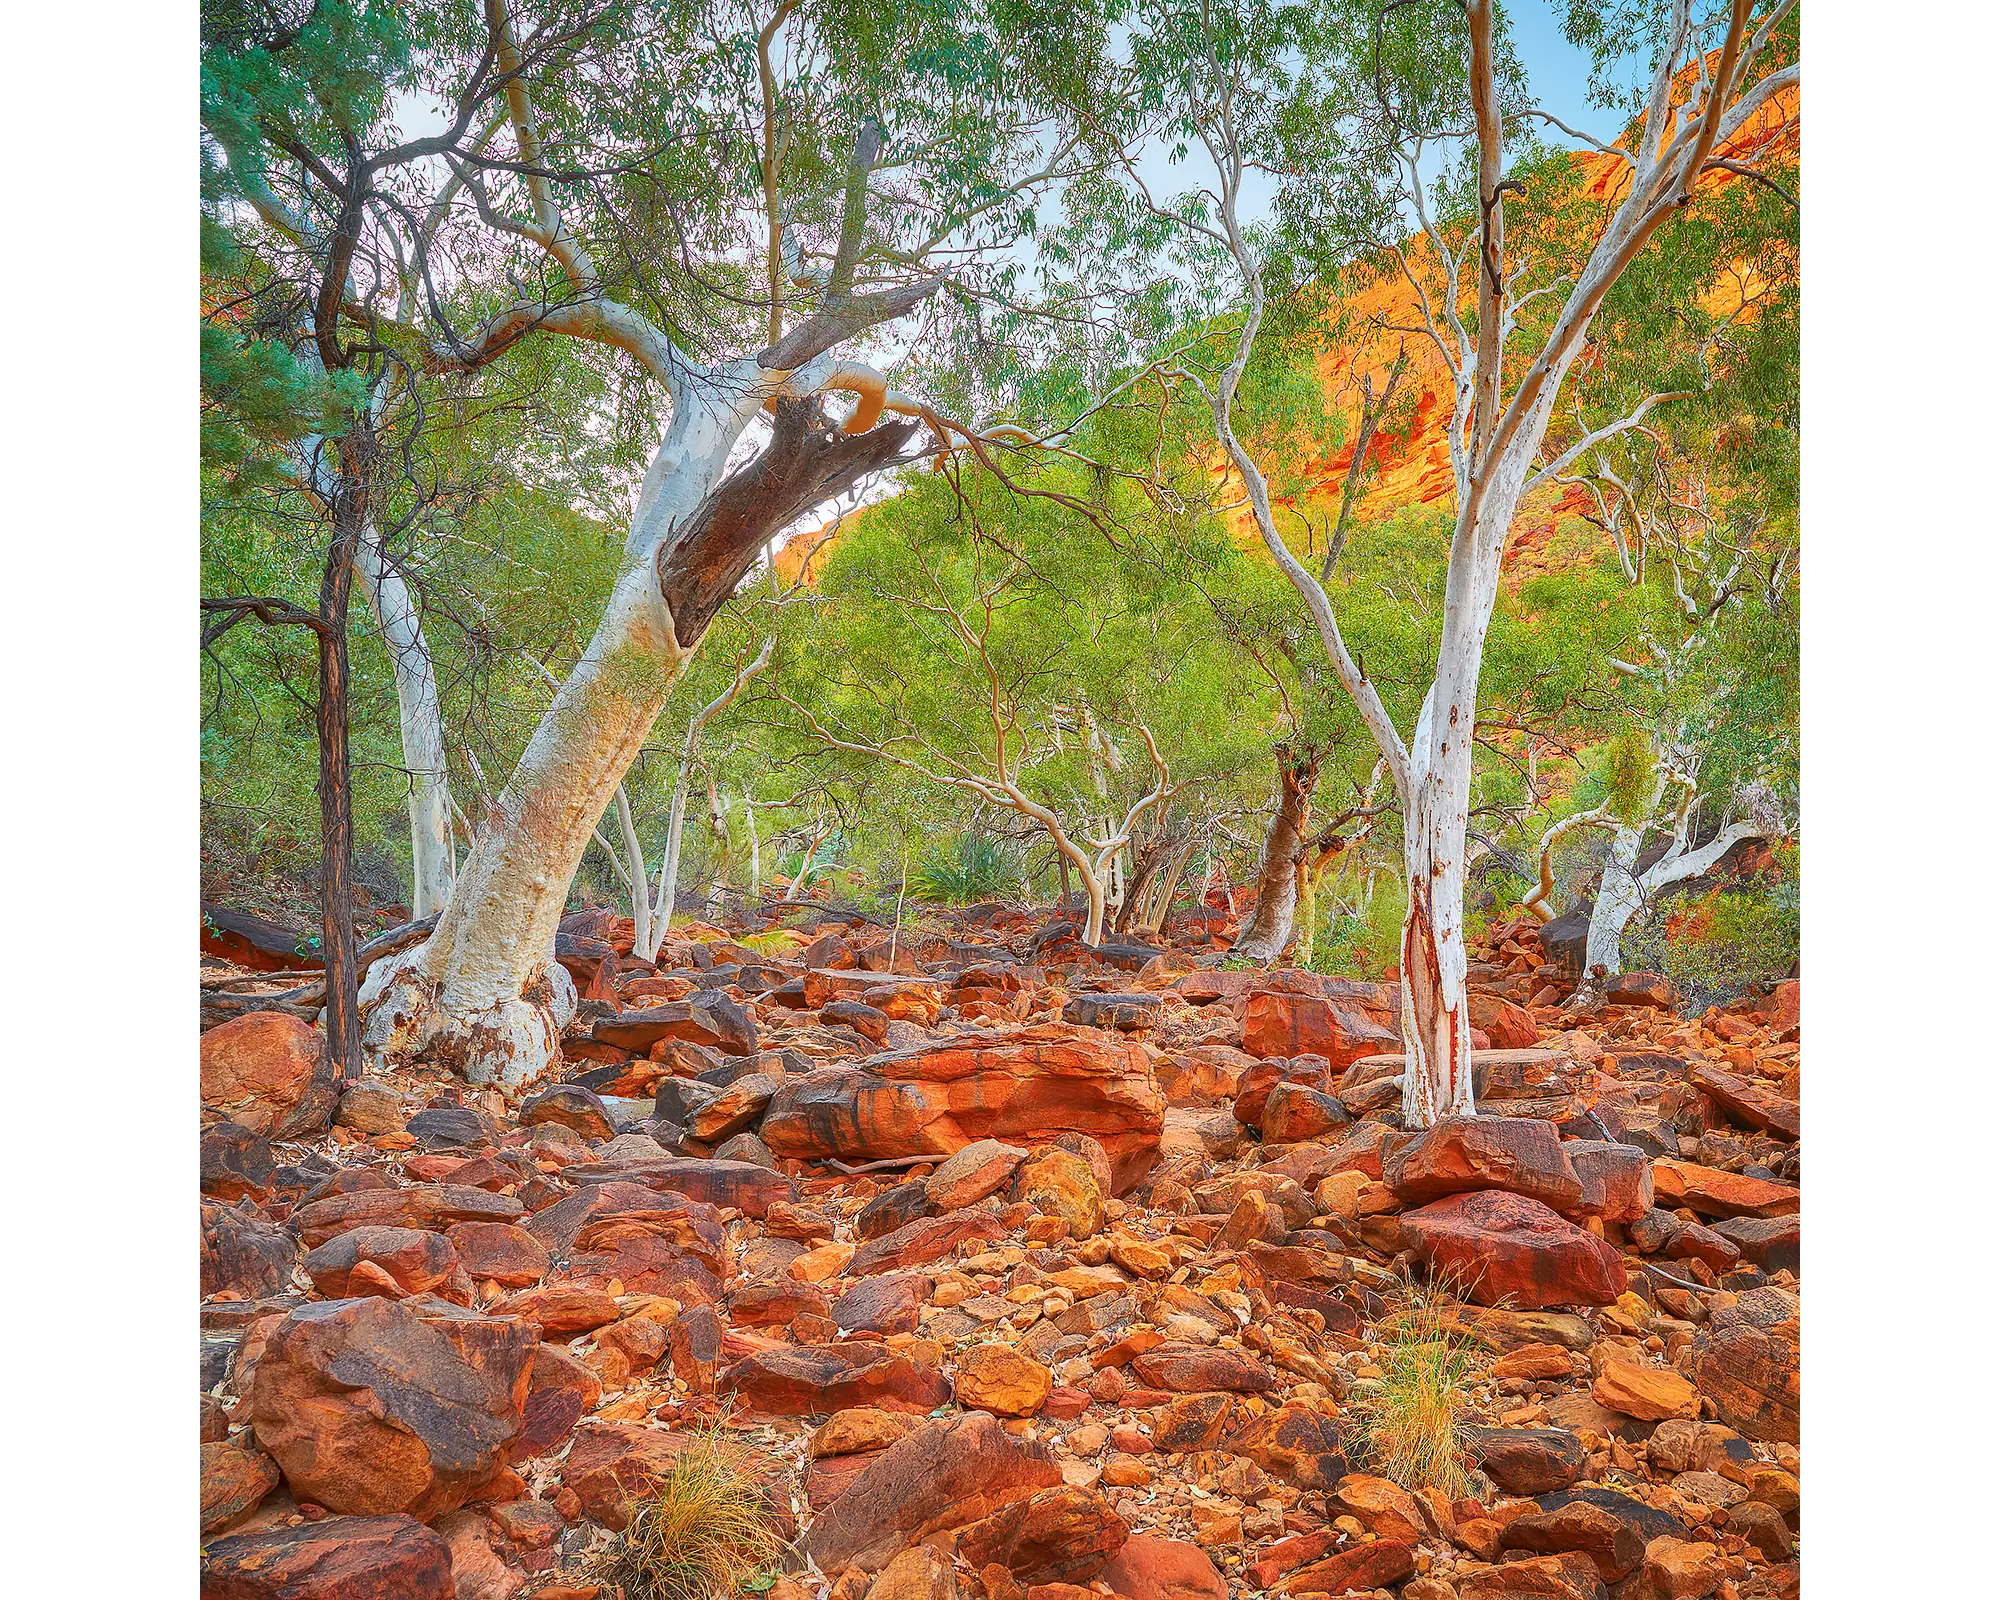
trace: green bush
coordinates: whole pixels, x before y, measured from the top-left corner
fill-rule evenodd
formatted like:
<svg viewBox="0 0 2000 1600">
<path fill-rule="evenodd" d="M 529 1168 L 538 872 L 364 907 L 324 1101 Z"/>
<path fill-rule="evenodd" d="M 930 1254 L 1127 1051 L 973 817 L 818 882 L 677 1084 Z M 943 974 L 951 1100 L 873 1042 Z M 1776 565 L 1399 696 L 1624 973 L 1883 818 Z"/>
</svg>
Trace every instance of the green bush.
<svg viewBox="0 0 2000 1600">
<path fill-rule="evenodd" d="M 962 904 L 1001 897 L 1019 884 L 1019 857 L 1009 842 L 967 833 L 954 842 L 926 853 L 911 875 L 908 889 L 911 897 L 921 901 Z"/>
<path fill-rule="evenodd" d="M 1629 929 L 1624 941 L 1624 966 L 1661 972 L 1672 983 L 1689 1011 L 1726 1004 L 1785 974 L 1798 958 L 1800 933 L 1797 877 L 1786 874 L 1773 883 L 1745 890 L 1717 889 L 1699 898 L 1672 901 Z"/>
</svg>

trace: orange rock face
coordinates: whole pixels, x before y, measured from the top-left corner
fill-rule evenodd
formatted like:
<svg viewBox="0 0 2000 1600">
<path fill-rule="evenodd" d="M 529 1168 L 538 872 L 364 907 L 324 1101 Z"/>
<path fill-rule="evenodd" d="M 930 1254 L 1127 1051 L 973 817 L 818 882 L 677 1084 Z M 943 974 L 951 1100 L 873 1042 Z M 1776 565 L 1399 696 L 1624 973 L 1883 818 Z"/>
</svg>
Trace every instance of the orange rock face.
<svg viewBox="0 0 2000 1600">
<path fill-rule="evenodd" d="M 339 1100 L 326 1060 L 324 1035 L 303 1020 L 281 1012 L 250 1012 L 204 1033 L 200 1046 L 200 1088 L 205 1123 L 228 1119 L 270 1139 L 294 1139 L 325 1131 Z"/>
<path fill-rule="evenodd" d="M 1456 1274 L 1467 1282 L 1473 1299 L 1484 1305 L 1508 1304 L 1531 1311 L 1555 1305 L 1610 1304 L 1626 1289 L 1626 1272 L 1617 1251 L 1535 1200 L 1495 1189 L 1441 1199 L 1405 1215 L 1402 1223 L 1431 1272 Z"/>
<path fill-rule="evenodd" d="M 1019 1144 L 1045 1144 L 1062 1131 L 1084 1133 L 1098 1139 L 1110 1156 L 1119 1188 L 1137 1180 L 1157 1154 L 1166 1105 L 1141 1046 L 1119 1035 L 1057 1023 L 1039 1023 L 878 1055 L 853 1068 L 829 1068 L 786 1081 L 774 1097 L 759 1133 L 767 1146 L 780 1157 L 861 1161 L 925 1154 L 948 1155 L 980 1139 L 995 1138 Z"/>
<path fill-rule="evenodd" d="M 278 1462 L 295 1495 L 343 1513 L 406 1512 L 424 1521 L 459 1507 L 504 1464 L 506 1448 L 521 1430 L 537 1336 L 527 1324 L 512 1320 L 429 1321 L 388 1300 L 371 1298 L 312 1304 L 290 1314 L 271 1336 L 251 1382 L 252 1421 L 258 1443 Z"/>
<path fill-rule="evenodd" d="M 1338 1072 L 1360 1057 L 1393 1051 L 1399 1046 L 1398 1020 L 1400 997 L 1397 986 L 1331 978 L 1291 968 L 1250 990 L 1245 1003 L 1243 1050 L 1257 1058 L 1320 1055 Z"/>
</svg>

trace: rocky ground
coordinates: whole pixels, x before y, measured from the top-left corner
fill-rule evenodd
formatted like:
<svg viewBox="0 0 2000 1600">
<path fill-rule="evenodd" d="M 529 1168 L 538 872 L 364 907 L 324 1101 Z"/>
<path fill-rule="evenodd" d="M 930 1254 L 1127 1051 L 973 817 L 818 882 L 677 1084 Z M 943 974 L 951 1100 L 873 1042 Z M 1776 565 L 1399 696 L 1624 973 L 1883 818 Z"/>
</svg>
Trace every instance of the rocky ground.
<svg viewBox="0 0 2000 1600">
<path fill-rule="evenodd" d="M 1474 970 L 1479 1116 L 1416 1135 L 1400 1130 L 1395 986 L 1223 966 L 1228 917 L 1184 917 L 1165 942 L 1089 950 L 1047 917 L 978 907 L 917 938 L 792 907 L 792 926 L 678 929 L 656 966 L 630 956 L 630 923 L 573 918 L 558 948 L 583 997 L 557 1081 L 506 1092 L 401 1068 L 337 1090 L 309 1022 L 257 1011 L 207 1031 L 202 1042 L 202 1593 L 232 1600 L 469 1600 L 596 1595 L 586 1569 L 697 1429 L 716 1423 L 758 1451 L 766 1513 L 790 1544 L 776 1600 L 1058 1600 L 1091 1592 L 1159 1600 L 1234 1595 L 1773 1597 L 1798 1593 L 1798 986 L 1692 1020 L 1675 1016 L 1663 984 L 1628 974 L 1595 1016 L 1567 1016 L 1531 924 L 1499 930 Z M 1473 1474 L 1461 1497 L 1390 1482 L 1369 1442 L 1415 1281 L 1466 1295 L 1432 1302 L 1468 1356 L 1460 1419 Z"/>
</svg>

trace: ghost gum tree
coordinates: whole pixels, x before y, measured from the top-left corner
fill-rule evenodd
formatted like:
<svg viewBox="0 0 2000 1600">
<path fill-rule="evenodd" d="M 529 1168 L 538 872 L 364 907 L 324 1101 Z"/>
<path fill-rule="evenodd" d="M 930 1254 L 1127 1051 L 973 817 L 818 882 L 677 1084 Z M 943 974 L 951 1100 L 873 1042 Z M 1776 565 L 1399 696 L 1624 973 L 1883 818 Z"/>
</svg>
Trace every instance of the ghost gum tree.
<svg viewBox="0 0 2000 1600">
<path fill-rule="evenodd" d="M 406 226 L 409 201 L 363 209 L 425 284 L 423 335 L 436 368 L 476 374 L 528 338 L 567 337 L 602 346 L 654 388 L 667 420 L 634 498 L 621 569 L 598 626 L 485 815 L 431 939 L 370 978 L 369 1045 L 447 1063 L 474 1079 L 524 1080 L 552 1059 L 569 996 L 548 955 L 570 882 L 591 833 L 715 614 L 774 536 L 814 508 L 904 457 L 920 424 L 882 420 L 888 385 L 863 361 L 869 334 L 949 295 L 970 296 L 983 259 L 1031 228 L 1033 195 L 1076 159 L 1076 140 L 1052 108 L 1076 102 L 1102 27 L 1070 7 L 904 8 L 890 26 L 830 4 L 711 8 L 700 15 L 621 5 L 550 5 L 518 18 L 492 0 L 471 27 L 456 8 L 409 23 L 417 81 L 451 109 L 447 131 L 408 143 L 433 160 L 432 193 L 457 180 L 445 222 L 429 235 Z M 836 393 L 862 397 L 838 422 L 822 403 Z M 488 147 L 475 131 L 503 111 L 506 133 Z M 287 131 L 264 121 L 254 135 L 281 149 Z M 380 27 L 399 27 L 385 8 L 359 6 Z M 378 130 L 340 128 L 336 150 Z"/>
<path fill-rule="evenodd" d="M 1241 325 L 1234 357 L 1218 374 L 1186 373 L 1210 404 L 1218 440 L 1243 483 L 1263 543 L 1306 603 L 1340 683 L 1356 704 L 1386 766 L 1403 816 L 1404 875 L 1409 897 L 1402 947 L 1405 1118 L 1412 1127 L 1474 1110 L 1463 919 L 1468 825 L 1481 662 L 1516 509 L 1602 440 L 1643 423 L 1660 394 L 1547 454 L 1544 445 L 1566 377 L 1588 348 L 1593 320 L 1615 284 L 1764 110 L 1799 82 L 1791 0 L 1703 7 L 1676 0 L 1654 12 L 1574 6 L 1568 28 L 1609 64 L 1637 49 L 1650 63 L 1625 143 L 1602 151 L 1617 171 L 1583 246 L 1564 260 L 1510 250 L 1508 212 L 1536 204 L 1536 191 L 1509 162 L 1548 119 L 1527 101 L 1490 0 L 1435 0 L 1404 7 L 1176 8 L 1149 19 L 1134 54 L 1161 136 L 1201 152 L 1213 181 L 1159 203 L 1132 162 L 1126 169 L 1135 207 L 1233 269 L 1242 291 Z M 1326 588 L 1289 548 L 1275 521 L 1265 474 L 1235 432 L 1233 406 L 1268 303 L 1270 242 L 1250 229 L 1245 182 L 1260 171 L 1286 175 L 1280 208 L 1329 261 L 1360 260 L 1408 285 L 1411 333 L 1427 342 L 1452 376 L 1453 409 L 1447 425 L 1456 501 L 1436 670 L 1407 738 L 1348 646 Z"/>
<path fill-rule="evenodd" d="M 1056 500 L 1013 492 L 984 472 L 926 476 L 859 518 L 828 558 L 808 626 L 782 642 L 774 694 L 795 720 L 803 746 L 894 769 L 1023 819 L 1040 831 L 1083 888 L 1085 943 L 1102 944 L 1114 896 L 1113 862 L 1145 828 L 1231 769 L 1245 752 L 1217 736 L 1246 685 L 1217 654 L 1191 592 L 1128 564 L 1102 540 L 1083 536 Z M 1131 905 L 1145 892 L 1147 917 L 1165 910 L 1151 884 L 1163 861 L 1126 884 Z"/>
</svg>

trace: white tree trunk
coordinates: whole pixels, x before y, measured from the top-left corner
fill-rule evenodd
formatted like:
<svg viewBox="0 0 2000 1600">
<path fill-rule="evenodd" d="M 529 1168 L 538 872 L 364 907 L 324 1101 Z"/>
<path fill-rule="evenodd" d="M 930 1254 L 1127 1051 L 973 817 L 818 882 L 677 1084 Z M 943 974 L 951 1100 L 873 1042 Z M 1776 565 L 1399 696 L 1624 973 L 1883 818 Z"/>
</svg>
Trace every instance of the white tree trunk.
<svg viewBox="0 0 2000 1600">
<path fill-rule="evenodd" d="M 1643 904 L 1644 895 L 1635 867 L 1641 848 L 1642 829 L 1621 824 L 1614 832 L 1611 848 L 1602 872 L 1587 934 L 1583 977 L 1587 980 L 1592 970 L 1601 965 L 1607 974 L 1622 971 L 1621 947 L 1623 931 Z"/>
<path fill-rule="evenodd" d="M 744 806 L 749 844 L 750 893 L 753 900 L 761 898 L 761 874 L 760 841 L 755 818 L 755 804 L 747 789 L 744 794 Z"/>
<path fill-rule="evenodd" d="M 641 952 L 647 960 L 656 960 L 675 911 L 683 839 L 687 790 L 693 762 L 693 742 L 691 737 L 679 763 L 670 809 L 667 842 L 656 890 L 656 909 L 650 946 Z"/>
<path fill-rule="evenodd" d="M 696 647 L 682 647 L 661 592 L 653 558 L 662 540 L 719 483 L 731 449 L 761 407 L 765 379 L 745 360 L 684 395 L 642 487 L 621 570 L 594 635 L 533 733 L 516 768 L 491 808 L 433 936 L 370 983 L 366 1043 L 378 1053 L 409 1054 L 449 1067 L 472 1082 L 522 1083 L 539 1075 L 558 1054 L 563 974 L 551 959 L 555 929 L 583 851 Z"/>
<path fill-rule="evenodd" d="M 412 917 L 418 920 L 439 912 L 449 898 L 454 877 L 454 859 L 451 842 L 451 810 L 440 704 L 432 658 L 414 601 L 401 574 L 384 559 L 374 528 L 368 527 L 357 549 L 354 566 L 388 651 L 398 701 L 401 748 L 409 784 L 408 800 L 413 866 Z"/>
</svg>

